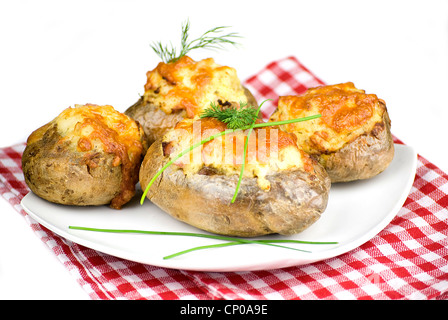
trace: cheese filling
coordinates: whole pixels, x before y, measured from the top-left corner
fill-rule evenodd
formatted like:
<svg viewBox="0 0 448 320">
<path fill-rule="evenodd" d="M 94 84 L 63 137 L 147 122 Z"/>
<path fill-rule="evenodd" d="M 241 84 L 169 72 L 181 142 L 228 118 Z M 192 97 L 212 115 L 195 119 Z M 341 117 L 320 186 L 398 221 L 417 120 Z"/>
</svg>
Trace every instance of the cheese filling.
<svg viewBox="0 0 448 320">
<path fill-rule="evenodd" d="M 255 129 L 250 133 L 246 156 L 243 177 L 250 178 L 255 177 L 260 188 L 266 191 L 270 190 L 270 182 L 266 179 L 267 175 L 286 170 L 312 170 L 312 160 L 302 151 L 297 147 L 294 136 L 276 128 L 266 127 Z M 230 133 L 216 138 L 194 149 L 187 154 L 175 161 L 175 165 L 182 169 L 187 176 L 196 174 L 205 167 L 212 169 L 217 173 L 225 175 L 239 175 L 243 161 L 244 145 L 247 138 L 248 130 Z M 163 139 L 164 153 L 173 159 L 184 150 L 208 137 L 223 131 L 227 130 L 225 124 L 213 118 L 205 118 L 196 120 L 186 119 L 179 123 L 176 128 L 165 135 Z"/>
<path fill-rule="evenodd" d="M 66 108 L 54 121 L 57 125 L 58 131 L 62 138 L 59 143 L 69 142 L 70 146 L 80 152 L 99 151 L 114 153 L 119 149 L 127 155 L 131 161 L 138 161 L 143 148 L 141 141 L 141 132 L 135 122 L 131 119 L 123 114 L 118 112 L 111 106 L 99 106 L 98 105 L 77 105 L 73 108 Z"/>
<path fill-rule="evenodd" d="M 236 70 L 230 67 L 217 65 L 212 58 L 205 59 L 197 62 L 185 55 L 176 62 L 168 63 L 160 62 L 155 69 L 147 72 L 147 82 L 145 86 L 145 92 L 143 97 L 145 102 L 150 102 L 158 107 L 167 114 L 171 114 L 174 110 L 185 109 L 189 118 L 193 118 L 198 115 L 205 109 L 209 107 L 211 102 L 218 102 L 219 99 L 223 102 L 247 102 L 244 89 L 240 81 L 237 76 Z"/>
<path fill-rule="evenodd" d="M 270 121 L 278 121 L 303 117 L 319 113 L 323 117 L 309 121 L 289 124 L 283 126 L 285 131 L 294 133 L 297 137 L 298 145 L 310 154 L 317 153 L 330 153 L 339 150 L 347 143 L 352 141 L 363 134 L 369 133 L 377 123 L 382 121 L 382 117 L 385 110 L 384 102 L 372 94 L 365 94 L 364 90 L 357 89 L 352 82 L 348 83 L 312 88 L 302 95 L 296 96 L 284 96 L 279 98 L 278 109 L 271 117 Z"/>
</svg>

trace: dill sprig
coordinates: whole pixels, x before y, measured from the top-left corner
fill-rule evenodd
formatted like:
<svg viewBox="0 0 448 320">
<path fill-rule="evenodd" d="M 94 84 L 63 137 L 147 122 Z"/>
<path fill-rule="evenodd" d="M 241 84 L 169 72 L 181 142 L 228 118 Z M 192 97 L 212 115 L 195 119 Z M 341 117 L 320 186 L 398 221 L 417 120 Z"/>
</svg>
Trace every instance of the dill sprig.
<svg viewBox="0 0 448 320">
<path fill-rule="evenodd" d="M 213 28 L 207 31 L 198 38 L 190 41 L 188 38 L 189 37 L 190 23 L 188 20 L 182 24 L 181 46 L 179 54 L 176 49 L 171 43 L 168 45 L 164 45 L 160 42 L 152 42 L 151 47 L 160 58 L 166 63 L 175 62 L 192 50 L 201 48 L 206 49 L 219 49 L 223 48 L 225 44 L 237 45 L 238 43 L 232 39 L 240 37 L 237 33 L 233 32 L 225 34 L 223 33 L 227 26 L 222 26 Z"/>
<path fill-rule="evenodd" d="M 253 108 L 246 103 L 240 103 L 239 107 L 235 105 L 227 106 L 225 107 L 219 106 L 212 102 L 209 108 L 203 111 L 200 116 L 201 118 L 212 117 L 217 119 L 222 122 L 226 124 L 228 129 L 239 129 L 243 127 L 248 126 L 254 123 L 258 118 L 258 110 Z"/>
</svg>

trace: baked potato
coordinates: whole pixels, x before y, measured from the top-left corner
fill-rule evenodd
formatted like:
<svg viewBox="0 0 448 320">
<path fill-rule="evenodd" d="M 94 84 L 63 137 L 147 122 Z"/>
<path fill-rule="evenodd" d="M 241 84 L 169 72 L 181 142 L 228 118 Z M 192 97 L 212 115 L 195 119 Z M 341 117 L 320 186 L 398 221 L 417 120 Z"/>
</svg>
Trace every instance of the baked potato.
<svg viewBox="0 0 448 320">
<path fill-rule="evenodd" d="M 157 177 L 151 186 L 147 189 L 149 183 L 162 167 L 194 143 L 227 129 L 226 124 L 214 118 L 184 119 L 166 134 L 151 145 L 142 163 L 140 171 L 140 182 L 142 189 L 147 190 L 147 198 L 174 218 L 206 231 L 222 235 L 250 237 L 276 233 L 284 235 L 299 233 L 318 220 L 327 205 L 330 184 L 330 180 L 326 172 L 319 163 L 297 147 L 295 136 L 273 127 L 254 129 L 250 136 L 242 181 L 234 203 L 232 200 L 237 187 L 243 159 L 244 142 L 248 133 L 244 131 L 238 131 L 213 139 L 178 159 Z"/>
<path fill-rule="evenodd" d="M 33 193 L 44 199 L 59 204 L 81 206 L 110 204 L 112 208 L 119 209 L 134 196 L 140 165 L 147 148 L 143 130 L 136 122 L 127 116 L 117 111 L 111 106 L 90 105 L 77 105 L 73 108 L 67 108 L 53 120 L 31 133 L 27 140 L 27 144 L 22 157 L 22 165 L 25 181 Z"/>
<path fill-rule="evenodd" d="M 138 101 L 126 110 L 125 114 L 139 122 L 143 127 L 149 145 L 162 136 L 184 118 L 194 118 L 199 116 L 203 110 L 209 107 L 213 103 L 225 106 L 234 103 L 244 103 L 257 108 L 257 103 L 251 92 L 243 86 L 237 76 L 236 70 L 230 67 L 218 65 L 212 58 L 195 61 L 186 55 L 174 62 L 160 62 L 155 69 L 147 72 L 147 82 L 144 87 L 145 91 Z"/>
<path fill-rule="evenodd" d="M 299 147 L 316 159 L 327 171 L 333 183 L 350 181 L 371 178 L 385 170 L 393 159 L 394 153 L 394 147 L 393 138 L 390 130 L 391 124 L 385 102 L 374 94 L 366 94 L 364 90 L 357 89 L 352 82 L 325 86 L 308 89 L 304 94 L 297 96 L 283 96 L 279 98 L 278 107 L 271 116 L 269 121 L 278 121 L 297 118 L 318 113 L 323 116 L 318 119 L 304 122 L 282 125 L 283 130 L 296 135 Z"/>
</svg>

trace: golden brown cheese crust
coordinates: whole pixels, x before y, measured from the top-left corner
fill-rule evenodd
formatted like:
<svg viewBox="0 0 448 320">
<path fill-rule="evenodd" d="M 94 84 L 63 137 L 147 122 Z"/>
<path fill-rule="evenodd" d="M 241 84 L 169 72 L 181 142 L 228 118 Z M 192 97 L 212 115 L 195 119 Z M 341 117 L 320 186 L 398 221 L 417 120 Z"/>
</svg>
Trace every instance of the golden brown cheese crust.
<svg viewBox="0 0 448 320">
<path fill-rule="evenodd" d="M 309 155 L 297 147 L 295 135 L 284 132 L 277 127 L 254 128 L 249 137 L 249 141 L 245 158 L 244 177 L 257 177 L 260 188 L 264 190 L 269 190 L 270 186 L 269 182 L 265 179 L 266 175 L 276 172 L 294 170 L 312 171 L 315 164 Z M 182 168 L 187 175 L 193 175 L 202 170 L 211 170 L 226 175 L 239 175 L 243 161 L 244 147 L 249 130 L 225 134 L 207 142 L 176 161 L 176 165 Z M 164 148 L 164 154 L 173 158 L 178 154 L 192 145 L 218 133 L 228 130 L 225 124 L 214 118 L 203 118 L 195 120 L 186 119 L 178 123 L 174 130 L 165 135 L 162 141 Z"/>
<path fill-rule="evenodd" d="M 237 76 L 235 69 L 217 64 L 210 58 L 199 61 L 195 61 L 185 56 L 176 61 L 168 63 L 161 62 L 152 70 L 147 72 L 147 81 L 144 95 L 133 105 L 126 110 L 125 114 L 138 121 L 145 131 L 147 141 L 149 146 L 174 127 L 176 123 L 186 118 L 191 119 L 199 117 L 201 113 L 213 103 L 217 105 L 225 106 L 237 103 L 246 103 L 253 108 L 257 108 L 258 104 L 251 92 L 243 86 Z"/>
<path fill-rule="evenodd" d="M 80 152 L 85 152 L 97 149 L 110 153 L 114 153 L 117 157 L 117 163 L 125 158 L 124 152 L 131 162 L 138 158 L 142 152 L 143 148 L 141 141 L 141 129 L 136 122 L 125 115 L 116 111 L 113 107 L 108 105 L 102 106 L 91 104 L 77 105 L 73 108 L 68 108 L 61 112 L 58 116 L 45 126 L 57 125 L 58 131 L 61 137 L 60 142 L 68 141 L 70 146 Z M 27 141 L 28 145 L 42 138 L 43 129 L 38 129 L 30 135 Z"/>
<path fill-rule="evenodd" d="M 305 94 L 297 96 L 284 96 L 279 98 L 278 109 L 271 117 L 270 121 L 277 121 L 298 118 L 321 113 L 321 118 L 310 121 L 288 124 L 284 126 L 285 130 L 296 134 L 300 146 L 308 153 L 328 153 L 336 151 L 359 136 L 371 132 L 376 123 L 381 122 L 386 108 L 384 102 L 374 94 L 366 94 L 364 90 L 357 89 L 352 82 L 319 87 L 308 89 Z"/>
<path fill-rule="evenodd" d="M 211 102 L 225 101 L 240 102 L 247 102 L 247 100 L 244 89 L 239 80 L 236 72 L 233 68 L 216 64 L 212 58 L 205 59 L 197 62 L 187 56 L 184 56 L 175 62 L 168 63 L 160 62 L 155 69 L 147 72 L 147 81 L 143 98 L 145 103 L 152 103 L 162 110 L 167 114 L 171 114 L 174 110 L 185 110 L 187 117 L 192 118 L 201 113 L 205 108 L 209 107 Z"/>
<path fill-rule="evenodd" d="M 135 121 L 123 114 L 118 112 L 111 106 L 77 105 L 73 108 L 68 108 L 50 122 L 32 133 L 27 140 L 27 149 L 24 153 L 23 163 L 29 185 L 39 188 L 38 181 L 36 186 L 35 180 L 41 171 L 40 167 L 44 162 L 48 166 L 60 167 L 62 177 L 70 171 L 76 172 L 75 166 L 87 167 L 86 173 L 90 173 L 89 179 L 94 175 L 90 174 L 95 170 L 101 174 L 102 181 L 94 181 L 105 185 L 113 182 L 106 179 L 108 170 L 111 176 L 117 172 L 116 167 L 120 172 L 120 184 L 119 189 L 109 201 L 111 201 L 111 207 L 118 209 L 132 198 L 135 192 L 135 185 L 138 181 L 138 172 L 142 158 L 147 148 L 145 143 L 143 130 Z M 65 177 L 63 183 L 65 189 L 70 183 L 70 177 Z M 58 189 L 57 183 L 52 185 L 54 189 Z M 64 189 L 58 191 L 63 193 Z M 108 186 L 104 186 L 105 191 Z"/>
<path fill-rule="evenodd" d="M 298 146 L 315 158 L 324 166 L 333 182 L 340 182 L 371 178 L 385 170 L 392 160 L 394 153 L 393 139 L 390 130 L 390 121 L 385 102 L 373 94 L 366 94 L 364 90 L 357 89 L 352 82 L 312 88 L 301 95 L 280 97 L 277 110 L 270 116 L 270 121 L 278 121 L 304 117 L 317 114 L 322 114 L 320 118 L 309 121 L 289 124 L 282 126 L 283 130 L 296 134 Z"/>
</svg>

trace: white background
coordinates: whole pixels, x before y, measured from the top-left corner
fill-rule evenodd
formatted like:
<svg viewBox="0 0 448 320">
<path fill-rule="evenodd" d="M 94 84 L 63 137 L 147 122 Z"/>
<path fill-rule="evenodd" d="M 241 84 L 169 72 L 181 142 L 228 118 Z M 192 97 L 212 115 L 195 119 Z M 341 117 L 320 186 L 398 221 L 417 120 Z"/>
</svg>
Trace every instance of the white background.
<svg viewBox="0 0 448 320">
<path fill-rule="evenodd" d="M 172 41 L 175 46 L 179 41 L 181 23 L 190 18 L 192 38 L 213 27 L 226 26 L 243 36 L 240 47 L 218 51 L 198 51 L 190 54 L 196 60 L 212 56 L 217 63 L 234 67 L 243 81 L 272 61 L 293 55 L 325 82 L 329 84 L 351 81 L 358 87 L 385 99 L 392 121 L 392 132 L 407 144 L 416 148 L 417 152 L 447 172 L 448 86 L 448 1 L 433 0 L 419 1 L 286 1 L 282 0 L 170 1 L 0 1 L 0 147 L 24 142 L 31 132 L 52 119 L 67 107 L 83 103 L 109 104 L 122 111 L 135 102 L 143 91 L 147 71 L 153 69 L 159 60 L 150 47 L 152 41 Z M 87 294 L 52 253 L 29 228 L 24 219 L 4 199 L 0 199 L 0 299 L 89 299 Z"/>
</svg>

